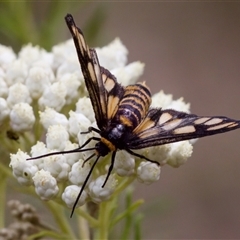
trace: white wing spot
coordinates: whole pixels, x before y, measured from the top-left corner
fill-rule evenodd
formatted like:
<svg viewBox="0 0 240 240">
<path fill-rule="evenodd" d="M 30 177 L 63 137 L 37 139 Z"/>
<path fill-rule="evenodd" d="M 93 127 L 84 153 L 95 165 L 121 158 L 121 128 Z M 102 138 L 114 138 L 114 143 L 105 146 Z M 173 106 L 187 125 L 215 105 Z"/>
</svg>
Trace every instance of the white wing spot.
<svg viewBox="0 0 240 240">
<path fill-rule="evenodd" d="M 111 119 L 116 112 L 117 109 L 116 109 L 118 106 L 119 101 L 119 97 L 115 96 L 117 97 L 113 96 L 109 96 L 108 101 L 108 108 L 107 110 L 108 114 L 108 118 Z"/>
<path fill-rule="evenodd" d="M 206 130 L 211 131 L 225 128 L 230 127 L 231 127 L 232 122 L 228 123 L 222 124 L 216 126 L 210 127 Z"/>
<path fill-rule="evenodd" d="M 232 125 L 228 126 L 228 128 L 234 127 L 240 125 L 237 123 L 233 123 Z"/>
<path fill-rule="evenodd" d="M 196 130 L 194 126 L 190 125 L 191 126 L 186 126 L 178 128 L 173 131 L 174 134 L 185 134 L 195 132 Z"/>
<path fill-rule="evenodd" d="M 209 120 L 211 118 L 207 117 L 204 117 L 200 118 L 194 121 L 194 123 L 198 125 L 199 124 L 201 124 Z"/>
<path fill-rule="evenodd" d="M 77 32 L 79 31 L 76 31 L 79 43 L 79 45 L 81 50 L 81 54 L 84 55 L 84 51 L 86 51 L 86 46 L 85 41 L 82 35 Z"/>
<path fill-rule="evenodd" d="M 214 118 L 210 120 L 206 122 L 205 121 L 205 125 L 211 125 L 218 124 L 224 121 L 223 120 L 223 119 L 218 118 Z"/>
<path fill-rule="evenodd" d="M 104 77 L 106 78 L 104 81 L 104 85 L 107 91 L 110 92 L 111 89 L 112 91 L 112 89 L 115 85 L 115 83 L 112 79 L 108 78 L 107 77 L 104 73 Z"/>
<path fill-rule="evenodd" d="M 170 122 L 165 124 L 165 125 L 162 126 L 162 129 L 167 131 L 173 129 L 179 125 L 182 121 L 182 119 L 177 119 L 170 121 Z"/>
<path fill-rule="evenodd" d="M 166 112 L 167 113 L 163 113 L 160 118 L 159 121 L 159 123 L 160 125 L 166 122 L 171 119 L 172 119 L 172 115 Z"/>
<path fill-rule="evenodd" d="M 93 68 L 93 66 L 90 61 L 88 64 L 88 70 L 91 76 L 91 80 L 94 82 L 96 82 L 96 77 L 95 72 Z"/>
</svg>

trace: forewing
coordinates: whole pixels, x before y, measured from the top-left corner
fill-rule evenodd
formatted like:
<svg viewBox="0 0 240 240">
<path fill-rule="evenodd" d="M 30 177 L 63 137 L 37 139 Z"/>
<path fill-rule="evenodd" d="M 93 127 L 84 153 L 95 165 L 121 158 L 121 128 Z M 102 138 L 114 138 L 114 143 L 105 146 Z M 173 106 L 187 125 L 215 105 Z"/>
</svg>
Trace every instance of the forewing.
<svg viewBox="0 0 240 240">
<path fill-rule="evenodd" d="M 73 17 L 69 13 L 65 18 L 68 27 L 72 35 L 76 49 L 78 57 L 81 67 L 85 82 L 94 111 L 96 120 L 98 125 L 99 129 L 103 129 L 106 123 L 107 119 L 107 92 L 104 86 L 104 83 L 102 78 L 105 73 L 105 69 L 100 66 L 96 52 L 94 49 L 90 49 L 86 43 L 84 36 L 82 32 L 75 24 Z"/>
<path fill-rule="evenodd" d="M 118 108 L 120 101 L 122 98 L 123 97 L 125 88 L 119 84 L 116 80 L 115 76 L 110 73 L 107 69 L 101 68 L 102 72 L 102 77 L 105 89 L 106 89 L 107 93 L 107 116 L 108 120 L 111 120 L 115 114 Z"/>
<path fill-rule="evenodd" d="M 173 110 L 169 110 L 151 109 L 146 117 L 133 132 L 129 137 L 128 143 L 127 145 L 129 149 L 139 149 L 147 147 L 161 145 L 180 141 L 185 140 L 194 139 L 211 135 L 222 133 L 236 129 L 240 127 L 240 121 L 221 116 L 208 117 L 208 116 L 201 117 L 193 114 L 189 114 Z"/>
</svg>

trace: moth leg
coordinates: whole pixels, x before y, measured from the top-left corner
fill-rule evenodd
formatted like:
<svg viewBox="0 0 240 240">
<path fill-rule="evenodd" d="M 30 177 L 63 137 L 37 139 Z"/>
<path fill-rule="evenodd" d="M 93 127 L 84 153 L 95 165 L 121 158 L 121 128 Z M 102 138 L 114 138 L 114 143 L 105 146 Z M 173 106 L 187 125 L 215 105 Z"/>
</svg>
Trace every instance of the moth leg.
<svg viewBox="0 0 240 240">
<path fill-rule="evenodd" d="M 150 159 L 142 155 L 138 154 L 134 152 L 129 149 L 125 149 L 126 151 L 132 155 L 146 160 L 153 163 L 158 164 L 156 165 L 160 166 L 160 163 L 156 161 Z"/>
<path fill-rule="evenodd" d="M 91 159 L 92 157 L 96 155 L 95 153 L 91 155 L 85 160 L 84 161 L 82 165 L 83 168 L 85 164 L 85 163 Z"/>
<path fill-rule="evenodd" d="M 109 167 L 107 175 L 105 180 L 102 186 L 102 189 L 104 187 L 113 169 L 114 164 L 115 160 L 116 152 L 115 150 L 112 154 L 111 163 L 110 167 Z"/>
<path fill-rule="evenodd" d="M 100 130 L 93 127 L 89 127 L 88 130 L 89 131 L 81 132 L 81 134 L 87 134 L 93 131 L 99 133 L 100 135 Z"/>
<path fill-rule="evenodd" d="M 87 140 L 86 141 L 83 145 L 78 148 L 78 149 L 82 149 L 84 147 L 90 142 L 93 140 L 98 141 L 100 141 L 100 138 L 96 137 L 92 137 Z"/>
</svg>

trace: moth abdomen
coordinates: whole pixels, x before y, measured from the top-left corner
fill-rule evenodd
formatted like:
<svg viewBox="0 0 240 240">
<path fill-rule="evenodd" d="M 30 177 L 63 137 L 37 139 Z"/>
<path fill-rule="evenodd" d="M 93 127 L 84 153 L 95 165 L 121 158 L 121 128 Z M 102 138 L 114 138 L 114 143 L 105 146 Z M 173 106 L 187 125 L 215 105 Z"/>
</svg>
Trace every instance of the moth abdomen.
<svg viewBox="0 0 240 240">
<path fill-rule="evenodd" d="M 151 94 L 149 88 L 144 84 L 146 83 L 138 83 L 138 84 L 126 86 L 124 94 L 119 104 L 118 109 L 115 115 L 115 119 L 112 121 L 118 121 L 122 124 L 132 129 L 139 125 L 139 124 L 146 115 L 149 109 L 149 107 L 151 103 Z"/>
</svg>

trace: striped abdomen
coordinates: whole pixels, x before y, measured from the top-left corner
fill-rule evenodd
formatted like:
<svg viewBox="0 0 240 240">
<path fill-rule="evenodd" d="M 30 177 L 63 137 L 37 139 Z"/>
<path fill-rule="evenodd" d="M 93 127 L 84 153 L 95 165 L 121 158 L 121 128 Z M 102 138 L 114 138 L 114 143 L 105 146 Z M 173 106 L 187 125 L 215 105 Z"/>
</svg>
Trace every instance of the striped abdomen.
<svg viewBox="0 0 240 240">
<path fill-rule="evenodd" d="M 149 109 L 149 107 L 151 103 L 151 94 L 149 88 L 145 85 L 145 81 L 144 83 L 139 83 L 134 85 L 130 85 L 125 88 L 124 94 L 122 99 L 119 104 L 118 109 L 115 115 L 114 120 L 132 129 L 139 125 L 139 124 L 146 115 Z"/>
</svg>

